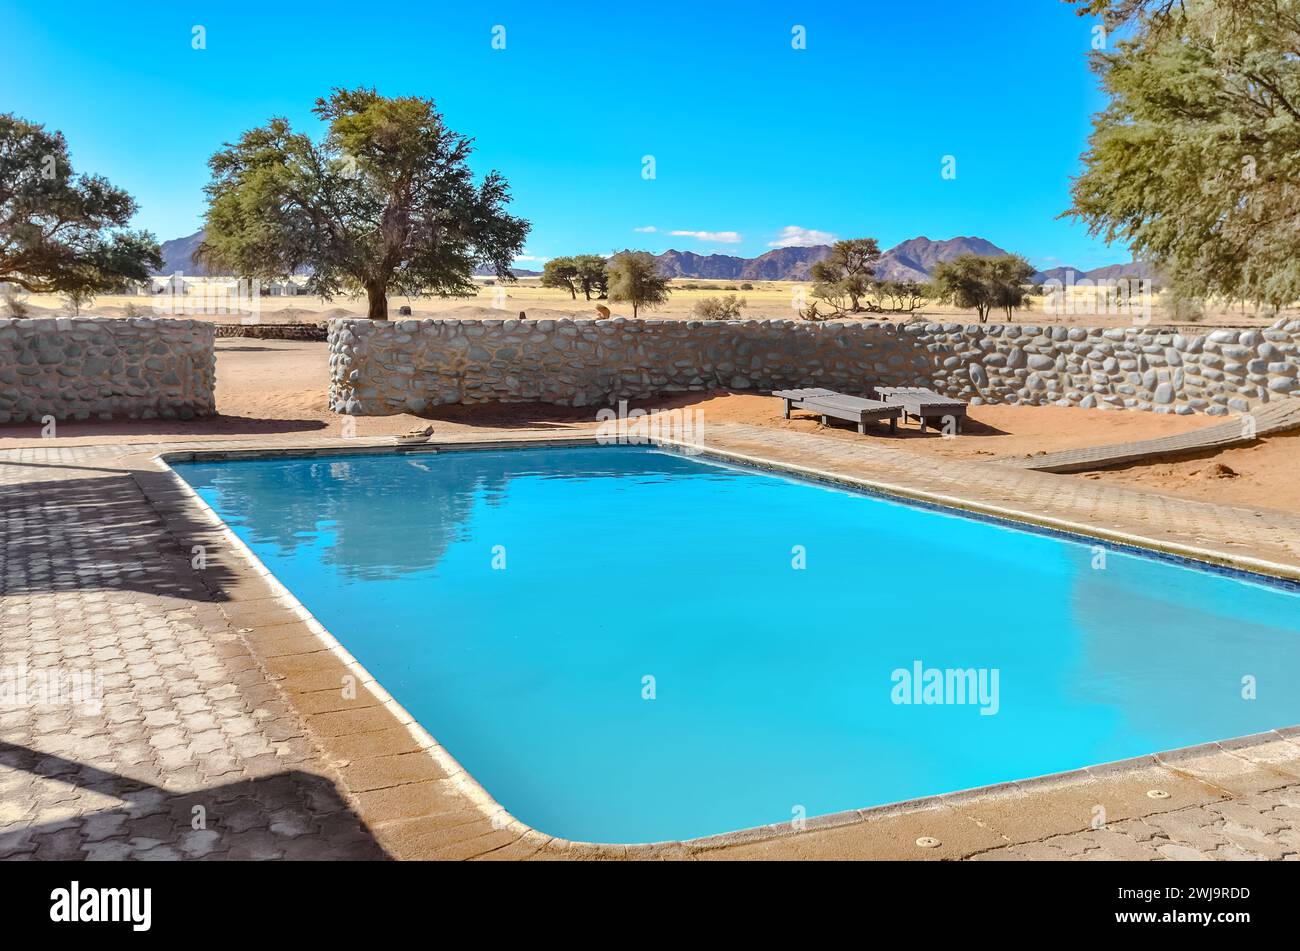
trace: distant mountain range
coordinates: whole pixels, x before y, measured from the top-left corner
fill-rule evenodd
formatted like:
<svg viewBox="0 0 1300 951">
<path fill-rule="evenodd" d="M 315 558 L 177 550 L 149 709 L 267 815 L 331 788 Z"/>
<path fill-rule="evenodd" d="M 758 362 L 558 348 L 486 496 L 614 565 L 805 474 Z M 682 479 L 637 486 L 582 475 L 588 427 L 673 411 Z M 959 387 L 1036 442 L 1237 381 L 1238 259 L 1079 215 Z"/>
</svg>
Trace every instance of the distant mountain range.
<svg viewBox="0 0 1300 951">
<path fill-rule="evenodd" d="M 701 255 L 693 252 L 670 250 L 656 256 L 661 273 L 671 277 L 725 280 L 772 280 L 807 281 L 813 264 L 829 255 L 831 248 L 827 244 L 805 247 L 790 247 L 773 250 L 752 259 L 720 254 Z M 929 279 L 936 264 L 967 254 L 986 256 L 1003 256 L 1010 253 L 984 238 L 960 236 L 945 240 L 934 240 L 921 236 L 900 243 L 884 252 L 874 267 L 877 279 L 924 282 Z M 1071 273 L 1075 282 L 1084 278 L 1093 280 L 1123 277 L 1154 278 L 1153 268 L 1144 261 L 1128 264 L 1111 265 L 1086 271 L 1071 267 L 1060 267 L 1038 272 L 1032 277 L 1036 284 L 1055 278 L 1067 284 Z"/>
<path fill-rule="evenodd" d="M 949 261 L 966 254 L 995 257 L 1010 254 L 986 239 L 975 237 L 957 237 L 947 240 L 933 241 L 923 236 L 902 242 L 885 252 L 876 266 L 876 277 L 885 280 L 907 280 L 926 281 L 937 263 Z"/>
<path fill-rule="evenodd" d="M 830 254 L 830 245 L 816 245 L 807 247 L 782 247 L 751 258 L 720 254 L 700 254 L 689 251 L 669 250 L 655 256 L 661 273 L 668 277 L 736 281 L 807 281 L 812 265 Z M 927 281 L 935 265 L 966 254 L 1001 256 L 1009 253 L 986 239 L 962 236 L 937 241 L 921 236 L 902 242 L 884 252 L 875 266 L 877 279 Z M 1068 283 L 1072 274 L 1074 281 L 1134 277 L 1143 279 L 1156 277 L 1152 267 L 1143 261 L 1102 267 L 1086 271 L 1071 267 L 1057 267 L 1037 272 L 1033 278 L 1035 284 L 1054 279 Z M 164 264 L 161 274 L 168 275 L 180 271 L 186 275 L 206 276 L 208 271 L 192 261 L 192 255 L 204 238 L 201 230 L 191 235 L 167 241 L 161 245 Z M 535 277 L 540 271 L 512 267 L 515 277 Z M 494 272 L 481 266 L 474 272 L 478 276 L 489 276 Z"/>
<path fill-rule="evenodd" d="M 170 276 L 178 271 L 187 276 L 207 276 L 207 270 L 194 262 L 191 257 L 204 239 L 204 231 L 200 230 L 191 235 L 166 241 L 161 244 L 163 264 L 160 274 Z"/>
<path fill-rule="evenodd" d="M 788 247 L 775 249 L 753 258 L 748 258 L 719 254 L 702 255 L 691 251 L 668 250 L 656 256 L 661 274 L 669 277 L 726 280 L 808 280 L 812 264 L 828 255 L 830 246 L 819 245 L 810 247 Z"/>
</svg>

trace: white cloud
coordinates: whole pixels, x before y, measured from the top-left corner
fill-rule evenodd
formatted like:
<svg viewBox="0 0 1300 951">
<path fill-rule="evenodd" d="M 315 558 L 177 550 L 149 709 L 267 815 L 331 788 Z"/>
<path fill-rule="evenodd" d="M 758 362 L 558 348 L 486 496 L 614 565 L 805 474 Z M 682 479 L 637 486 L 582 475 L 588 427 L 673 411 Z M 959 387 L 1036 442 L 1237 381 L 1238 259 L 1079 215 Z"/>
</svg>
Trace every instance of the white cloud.
<svg viewBox="0 0 1300 951">
<path fill-rule="evenodd" d="M 644 233 L 653 233 L 658 230 L 655 226 L 651 225 L 652 226 L 637 227 L 633 228 L 633 232 Z"/>
<path fill-rule="evenodd" d="M 784 228 L 776 240 L 768 244 L 769 247 L 777 248 L 782 247 L 806 247 L 833 243 L 837 239 L 832 233 L 790 225 Z"/>
<path fill-rule="evenodd" d="M 526 254 L 514 257 L 514 261 L 517 265 L 522 262 L 527 263 L 543 263 L 550 258 L 546 256 L 537 256 Z"/>
<path fill-rule="evenodd" d="M 742 242 L 742 237 L 738 232 L 732 231 L 713 232 L 705 231 L 673 230 L 670 235 L 682 237 L 693 237 L 700 241 L 715 242 L 727 244 L 735 244 Z"/>
</svg>

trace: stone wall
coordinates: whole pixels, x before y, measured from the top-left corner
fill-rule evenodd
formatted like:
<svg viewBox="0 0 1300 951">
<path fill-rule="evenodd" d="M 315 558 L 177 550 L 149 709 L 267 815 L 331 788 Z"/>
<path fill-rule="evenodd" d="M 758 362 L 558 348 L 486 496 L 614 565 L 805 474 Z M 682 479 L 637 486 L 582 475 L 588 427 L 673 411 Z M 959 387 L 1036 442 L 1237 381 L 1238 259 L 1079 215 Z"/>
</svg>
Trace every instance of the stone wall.
<svg viewBox="0 0 1300 951">
<path fill-rule="evenodd" d="M 1157 329 L 919 323 L 631 320 L 627 319 L 487 320 L 424 319 L 383 322 L 341 317 L 330 322 L 331 407 L 337 412 L 359 415 L 391 415 L 451 403 L 538 401 L 566 405 L 607 405 L 617 399 L 645 400 L 666 393 L 725 389 L 763 391 L 787 387 L 820 386 L 864 394 L 874 385 L 922 385 L 976 403 L 1050 404 L 1225 415 L 1292 392 L 1297 386 L 1300 321 L 1280 321 L 1266 330 L 1218 330 L 1198 336 Z"/>
<path fill-rule="evenodd" d="M 238 337 L 258 339 L 268 339 L 323 342 L 328 338 L 328 323 L 324 321 L 312 323 L 275 324 L 272 323 L 262 324 L 225 323 L 215 324 L 217 338 L 233 338 Z"/>
<path fill-rule="evenodd" d="M 48 415 L 60 420 L 98 418 L 188 418 L 215 414 L 214 384 L 215 380 L 214 331 L 213 324 L 187 319 L 70 317 L 62 318 L 0 319 L 0 422 L 37 421 Z"/>
</svg>

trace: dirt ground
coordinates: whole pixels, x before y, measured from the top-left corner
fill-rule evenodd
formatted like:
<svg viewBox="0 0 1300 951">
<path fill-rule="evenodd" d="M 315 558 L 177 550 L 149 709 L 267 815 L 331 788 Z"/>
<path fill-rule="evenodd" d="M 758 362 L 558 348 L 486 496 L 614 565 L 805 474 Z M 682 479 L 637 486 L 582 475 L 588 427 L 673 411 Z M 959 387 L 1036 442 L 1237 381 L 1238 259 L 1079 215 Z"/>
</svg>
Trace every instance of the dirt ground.
<svg viewBox="0 0 1300 951">
<path fill-rule="evenodd" d="M 1055 407 L 973 406 L 962 436 L 945 437 L 909 422 L 892 438 L 883 425 L 862 438 L 848 425 L 822 426 L 815 416 L 796 412 L 790 421 L 783 418 L 781 400 L 756 394 L 714 393 L 661 399 L 644 409 L 689 407 L 703 411 L 704 425 L 730 422 L 786 428 L 850 440 L 870 438 L 904 450 L 974 461 L 1142 439 L 1185 432 L 1220 422 L 1219 418 Z M 217 341 L 217 402 L 221 415 L 215 419 L 184 421 L 65 422 L 58 425 L 58 439 L 86 443 L 151 443 L 171 438 L 204 440 L 263 433 L 300 433 L 306 435 L 343 435 L 344 419 L 327 409 L 328 353 L 324 343 L 224 338 Z M 1252 445 L 1203 456 L 1060 478 L 1100 479 L 1148 490 L 1252 507 L 1300 511 L 1295 475 L 1300 469 L 1300 433 L 1265 438 Z M 595 410 L 534 403 L 442 407 L 429 415 L 437 431 L 450 433 L 531 427 L 552 430 L 591 428 Z M 423 418 L 404 416 L 347 418 L 358 436 L 397 434 L 426 423 Z M 0 449 L 47 445 L 35 424 L 0 425 Z"/>
</svg>

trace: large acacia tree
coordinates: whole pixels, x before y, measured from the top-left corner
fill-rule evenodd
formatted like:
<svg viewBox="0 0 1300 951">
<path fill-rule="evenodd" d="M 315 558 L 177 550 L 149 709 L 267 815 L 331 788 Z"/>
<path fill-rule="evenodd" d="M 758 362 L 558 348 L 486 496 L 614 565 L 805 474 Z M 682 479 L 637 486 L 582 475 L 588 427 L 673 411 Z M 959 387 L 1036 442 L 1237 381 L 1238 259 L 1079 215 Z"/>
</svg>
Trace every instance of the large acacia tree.
<svg viewBox="0 0 1300 951">
<path fill-rule="evenodd" d="M 939 262 L 932 270 L 929 295 L 958 307 L 975 309 L 981 323 L 987 322 L 990 310 L 995 307 L 1003 309 L 1010 321 L 1014 309 L 1022 306 L 1028 295 L 1028 288 L 1035 270 L 1025 258 L 1015 255 L 990 257 L 972 254 L 964 254 L 950 261 Z"/>
<path fill-rule="evenodd" d="M 594 292 L 599 300 L 606 298 L 608 294 L 609 279 L 608 264 L 604 257 L 594 254 L 575 255 L 572 260 L 577 270 L 577 279 L 579 287 L 584 293 L 586 299 L 591 300 Z"/>
<path fill-rule="evenodd" d="M 573 257 L 565 256 L 551 258 L 545 262 L 540 282 L 540 286 L 548 288 L 566 289 L 570 291 L 572 299 L 576 300 L 576 295 L 579 284 L 579 272 L 578 267 Z"/>
<path fill-rule="evenodd" d="M 530 224 L 506 212 L 510 194 L 504 177 L 492 170 L 476 185 L 468 163 L 473 141 L 446 128 L 431 99 L 415 97 L 385 98 L 372 89 L 335 89 L 327 99 L 318 99 L 313 112 L 329 125 L 320 143 L 292 130 L 283 117 L 251 130 L 211 157 L 206 234 L 197 256 L 212 265 L 224 265 L 244 277 L 275 280 L 306 272 L 308 290 L 328 299 L 340 293 L 366 293 L 370 319 L 387 319 L 387 294 L 458 296 L 474 295 L 473 271 L 486 263 L 502 281 L 513 281 L 510 266 L 522 249 Z"/>
<path fill-rule="evenodd" d="M 1120 40 L 1093 54 L 1092 65 L 1111 101 L 1096 118 L 1082 174 L 1074 183 L 1072 214 L 1085 222 L 1094 234 L 1131 245 L 1135 257 L 1154 261 L 1175 291 L 1185 297 L 1221 296 L 1281 306 L 1300 298 L 1300 0 L 1075 0 L 1082 13 L 1101 14 Z"/>
<path fill-rule="evenodd" d="M 74 174 L 63 135 L 10 114 L 0 114 L 0 283 L 10 283 L 32 293 L 63 293 L 80 301 L 97 293 L 124 290 L 131 282 L 147 281 L 151 272 L 162 267 L 159 245 L 148 232 L 124 230 L 138 207 L 130 195 L 99 176 Z"/>
<path fill-rule="evenodd" d="M 875 265 L 881 254 L 877 240 L 872 237 L 837 241 L 832 247 L 829 256 L 811 265 L 810 274 L 813 281 L 812 297 L 829 303 L 838 312 L 846 311 L 856 313 L 863 310 L 861 299 L 870 292 Z"/>
</svg>

